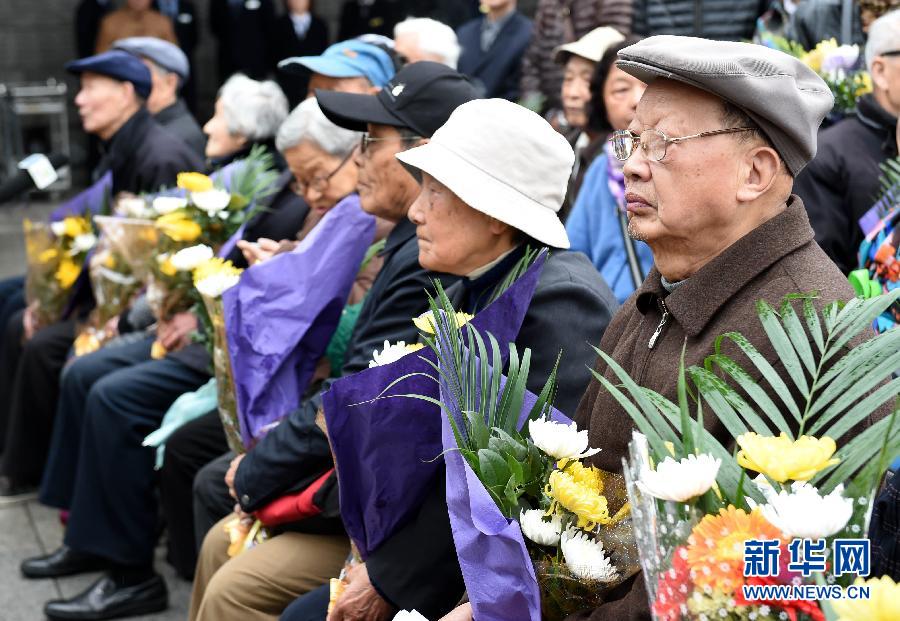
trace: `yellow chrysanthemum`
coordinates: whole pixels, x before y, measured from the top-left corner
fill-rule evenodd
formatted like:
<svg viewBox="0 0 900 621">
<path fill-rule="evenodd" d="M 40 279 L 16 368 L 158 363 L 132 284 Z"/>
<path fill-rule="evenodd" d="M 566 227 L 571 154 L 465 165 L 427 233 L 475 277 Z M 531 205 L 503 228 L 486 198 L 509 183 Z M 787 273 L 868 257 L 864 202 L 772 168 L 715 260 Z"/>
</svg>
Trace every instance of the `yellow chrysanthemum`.
<svg viewBox="0 0 900 621">
<path fill-rule="evenodd" d="M 426 334 L 435 335 L 435 323 L 433 315 L 431 311 L 428 311 L 413 319 L 413 323 L 417 329 Z M 470 321 L 474 316 L 467 313 L 457 311 L 455 314 L 457 325 L 461 327 Z"/>
<path fill-rule="evenodd" d="M 49 248 L 39 253 L 38 258 L 39 262 L 43 264 L 51 261 L 57 258 L 59 254 L 58 250 L 55 248 Z"/>
<path fill-rule="evenodd" d="M 77 358 L 94 352 L 100 349 L 101 343 L 97 336 L 91 331 L 87 331 L 80 334 L 75 340 L 73 344 L 74 353 Z"/>
<path fill-rule="evenodd" d="M 177 242 L 192 242 L 199 238 L 202 233 L 202 229 L 199 224 L 185 217 L 183 213 L 173 212 L 174 213 L 162 216 L 156 220 L 156 226 L 166 235 L 171 239 Z"/>
<path fill-rule="evenodd" d="M 200 281 L 212 276 L 239 276 L 244 270 L 235 267 L 231 261 L 216 257 L 214 257 L 202 263 L 192 271 L 192 275 L 195 286 Z"/>
<path fill-rule="evenodd" d="M 168 352 L 166 348 L 162 344 L 159 340 L 155 340 L 152 345 L 150 354 L 152 359 L 157 360 L 164 358 Z"/>
<path fill-rule="evenodd" d="M 854 82 L 856 86 L 854 94 L 857 98 L 873 91 L 873 85 L 871 75 L 867 72 L 860 72 L 856 77 Z"/>
<path fill-rule="evenodd" d="M 417 351 L 424 348 L 425 346 L 424 344 L 418 343 L 410 343 L 405 346 L 405 348 L 408 352 L 412 352 Z"/>
<path fill-rule="evenodd" d="M 177 175 L 177 186 L 189 192 L 202 192 L 214 189 L 213 182 L 210 177 L 201 173 L 193 172 L 184 172 Z"/>
<path fill-rule="evenodd" d="M 78 277 L 82 268 L 69 258 L 64 258 L 60 263 L 55 274 L 55 277 L 57 281 L 63 289 L 67 289 L 71 287 Z"/>
<path fill-rule="evenodd" d="M 167 254 L 164 259 L 159 262 L 159 269 L 162 274 L 167 276 L 172 277 L 176 275 L 178 271 L 172 262 L 170 257 Z"/>
<path fill-rule="evenodd" d="M 837 49 L 838 45 L 836 39 L 822 40 L 812 51 L 806 53 L 800 60 L 818 74 L 821 70 L 823 61 L 826 55 L 833 50 Z"/>
<path fill-rule="evenodd" d="M 731 593 L 743 580 L 744 542 L 751 539 L 780 539 L 782 535 L 780 531 L 770 524 L 757 509 L 749 513 L 732 506 L 720 510 L 718 514 L 706 515 L 695 527 L 688 539 L 687 562 L 694 583 L 701 588 L 707 586 Z"/>
<path fill-rule="evenodd" d="M 849 599 L 832 601 L 832 605 L 835 611 L 839 616 L 837 621 L 895 621 L 900 618 L 900 583 L 895 582 L 888 576 L 866 580 L 858 578 L 854 584 L 863 585 L 870 587 L 870 599 Z"/>
<path fill-rule="evenodd" d="M 818 439 L 810 436 L 802 436 L 796 440 L 791 440 L 784 432 L 777 437 L 767 436 L 760 436 L 753 431 L 737 437 L 737 442 L 741 449 L 736 458 L 741 467 L 761 473 L 780 483 L 790 480 L 799 481 L 807 481 L 818 472 L 841 461 L 836 458 L 831 458 L 837 448 L 834 440 L 826 436 Z"/>
<path fill-rule="evenodd" d="M 577 462 L 573 462 L 564 470 L 556 470 L 551 473 L 546 490 L 547 495 L 564 508 L 575 514 L 578 518 L 577 526 L 590 530 L 599 524 L 608 524 L 613 521 L 609 514 L 607 499 L 602 495 L 603 489 L 602 472 L 592 467 L 588 468 Z M 551 506 L 551 511 L 556 509 Z"/>
<path fill-rule="evenodd" d="M 90 223 L 85 218 L 79 217 L 70 217 L 65 218 L 63 221 L 65 236 L 73 239 L 77 236 L 91 232 Z"/>
<path fill-rule="evenodd" d="M 105 256 L 105 258 L 102 265 L 108 269 L 114 269 L 116 266 L 116 260 L 113 254 L 110 253 Z"/>
</svg>

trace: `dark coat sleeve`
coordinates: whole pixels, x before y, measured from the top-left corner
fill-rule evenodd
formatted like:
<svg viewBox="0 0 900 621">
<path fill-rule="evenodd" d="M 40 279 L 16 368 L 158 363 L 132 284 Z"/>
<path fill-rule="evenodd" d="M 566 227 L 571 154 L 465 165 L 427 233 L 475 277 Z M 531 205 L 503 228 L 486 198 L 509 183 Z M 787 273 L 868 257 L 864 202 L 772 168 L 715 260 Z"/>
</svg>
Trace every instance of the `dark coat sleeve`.
<svg viewBox="0 0 900 621">
<path fill-rule="evenodd" d="M 264 436 L 254 448 L 247 452 L 238 469 L 235 478 L 235 489 L 244 512 L 252 512 L 262 507 L 291 489 L 300 481 L 319 474 L 332 465 L 331 453 L 327 438 L 316 424 L 316 405 L 306 401 L 300 408 L 292 412 L 277 426 Z"/>
<path fill-rule="evenodd" d="M 798 175 L 794 184 L 794 192 L 801 197 L 815 233 L 815 239 L 825 252 L 838 266 L 842 272 L 847 273 L 856 267 L 851 257 L 855 256 L 856 250 L 849 245 L 851 226 L 856 226 L 849 218 L 850 206 L 845 203 L 844 190 L 849 182 L 845 174 L 845 168 L 840 165 L 840 159 L 836 151 L 837 145 L 828 140 L 820 140 L 820 152 Z"/>
</svg>

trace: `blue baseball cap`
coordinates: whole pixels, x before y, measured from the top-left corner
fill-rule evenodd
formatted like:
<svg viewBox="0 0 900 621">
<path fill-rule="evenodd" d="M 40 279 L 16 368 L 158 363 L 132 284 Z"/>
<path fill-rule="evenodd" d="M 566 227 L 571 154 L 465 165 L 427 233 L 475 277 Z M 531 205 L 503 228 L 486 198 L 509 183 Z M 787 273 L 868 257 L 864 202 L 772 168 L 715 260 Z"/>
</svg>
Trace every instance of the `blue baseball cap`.
<svg viewBox="0 0 900 621">
<path fill-rule="evenodd" d="M 278 68 L 289 73 L 295 73 L 299 70 L 307 70 L 333 78 L 366 77 L 374 86 L 383 87 L 395 74 L 394 65 L 388 53 L 376 45 L 354 39 L 337 43 L 329 47 L 319 56 L 290 57 L 279 62 Z"/>
<path fill-rule="evenodd" d="M 150 71 L 146 65 L 136 56 L 121 50 L 112 50 L 70 62 L 65 65 L 66 70 L 74 74 L 81 74 L 87 72 L 103 75 L 119 81 L 132 83 L 137 94 L 146 99 L 151 92 L 152 82 Z"/>
</svg>

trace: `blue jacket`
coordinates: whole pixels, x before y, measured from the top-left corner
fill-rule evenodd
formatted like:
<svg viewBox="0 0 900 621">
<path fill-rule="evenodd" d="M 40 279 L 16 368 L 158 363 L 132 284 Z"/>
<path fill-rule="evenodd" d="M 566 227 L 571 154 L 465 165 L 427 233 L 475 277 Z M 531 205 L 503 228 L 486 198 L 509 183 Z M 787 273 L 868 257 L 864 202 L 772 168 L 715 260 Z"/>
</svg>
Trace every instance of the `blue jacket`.
<svg viewBox="0 0 900 621">
<path fill-rule="evenodd" d="M 462 50 L 458 63 L 458 71 L 471 78 L 478 88 L 483 91 L 482 97 L 491 98 L 497 97 L 512 100 L 518 99 L 521 60 L 530 42 L 532 34 L 532 21 L 516 11 L 502 27 L 496 38 L 488 51 L 484 53 L 481 48 L 481 31 L 483 16 L 463 24 L 457 31 L 458 40 Z"/>
<path fill-rule="evenodd" d="M 573 251 L 580 251 L 587 255 L 609 285 L 619 302 L 623 303 L 635 289 L 628 263 L 615 201 L 607 183 L 607 155 L 601 154 L 592 163 L 586 174 L 581 188 L 566 224 L 566 229 Z M 653 257 L 650 249 L 644 242 L 634 241 L 635 249 L 644 275 L 648 274 L 653 263 Z"/>
</svg>

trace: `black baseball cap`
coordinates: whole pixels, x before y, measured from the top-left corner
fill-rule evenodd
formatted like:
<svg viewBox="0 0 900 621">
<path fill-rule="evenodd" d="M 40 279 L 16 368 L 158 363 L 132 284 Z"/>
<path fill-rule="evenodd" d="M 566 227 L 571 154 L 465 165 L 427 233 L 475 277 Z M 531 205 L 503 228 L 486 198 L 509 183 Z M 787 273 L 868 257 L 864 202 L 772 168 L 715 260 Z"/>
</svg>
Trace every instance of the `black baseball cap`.
<svg viewBox="0 0 900 621">
<path fill-rule="evenodd" d="M 326 117 L 337 125 L 351 130 L 364 132 L 368 123 L 411 129 L 423 137 L 430 137 L 442 126 L 457 107 L 479 97 L 475 87 L 466 77 L 442 64 L 428 61 L 423 61 L 405 65 L 377 94 L 369 95 L 316 90 L 316 98 Z"/>
</svg>

